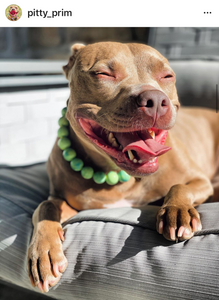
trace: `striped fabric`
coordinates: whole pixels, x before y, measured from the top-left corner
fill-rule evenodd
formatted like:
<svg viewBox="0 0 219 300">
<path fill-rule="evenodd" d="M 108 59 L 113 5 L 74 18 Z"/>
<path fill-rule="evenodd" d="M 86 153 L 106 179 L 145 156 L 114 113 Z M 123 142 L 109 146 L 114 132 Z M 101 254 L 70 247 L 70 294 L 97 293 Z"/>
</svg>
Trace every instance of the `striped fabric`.
<svg viewBox="0 0 219 300">
<path fill-rule="evenodd" d="M 155 231 L 155 224 L 156 206 L 149 206 L 144 210 L 129 208 L 124 208 L 83 211 L 64 224 L 66 239 L 63 245 L 69 264 L 66 271 L 57 285 L 49 291 L 48 296 L 57 299 L 72 300 L 118 300 L 173 300 L 184 299 L 215 300 L 219 298 L 219 285 L 218 281 L 219 269 L 219 220 L 218 216 L 219 202 L 200 205 L 198 209 L 201 215 L 203 226 L 203 230 L 195 235 L 190 241 L 175 243 L 166 240 Z M 47 198 L 48 192 L 48 181 L 44 163 L 32 166 L 20 168 L 13 168 L 1 167 L 0 172 L 0 277 L 4 280 L 37 292 L 30 284 L 26 271 L 26 254 L 32 231 L 31 218 L 32 213 L 39 203 Z"/>
</svg>

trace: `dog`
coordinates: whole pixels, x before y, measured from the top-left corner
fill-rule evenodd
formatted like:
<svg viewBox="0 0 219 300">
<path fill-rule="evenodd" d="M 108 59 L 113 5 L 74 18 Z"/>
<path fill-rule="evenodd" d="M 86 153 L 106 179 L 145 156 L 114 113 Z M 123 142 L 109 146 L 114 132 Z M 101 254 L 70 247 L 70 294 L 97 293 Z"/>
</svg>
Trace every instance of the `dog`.
<svg viewBox="0 0 219 300">
<path fill-rule="evenodd" d="M 214 111 L 198 108 L 180 108 L 177 92 L 175 85 L 176 77 L 167 60 L 158 51 L 147 45 L 131 43 L 125 44 L 114 42 L 102 42 L 88 45 L 78 44 L 72 45 L 72 52 L 67 65 L 62 68 L 69 82 L 70 96 L 67 102 L 66 118 L 69 123 L 69 138 L 78 156 L 86 165 L 107 175 L 111 172 L 119 173 L 122 169 L 128 180 L 112 185 L 112 182 L 97 184 L 91 179 L 84 179 L 80 173 L 72 170 L 70 162 L 63 158 L 64 153 L 56 142 L 53 148 L 47 164 L 50 181 L 50 197 L 40 204 L 33 215 L 34 233 L 29 247 L 27 264 L 30 279 L 33 286 L 37 286 L 42 292 L 46 292 L 58 282 L 67 265 L 67 261 L 62 250 L 62 243 L 64 236 L 61 224 L 81 211 L 87 209 L 128 206 L 133 207 L 141 207 L 164 197 L 163 205 L 158 210 L 156 223 L 157 231 L 170 241 L 189 239 L 202 228 L 200 217 L 195 206 L 207 200 L 213 193 L 211 179 L 219 172 L 216 163 L 219 141 L 219 117 Z"/>
<path fill-rule="evenodd" d="M 19 7 L 16 5 L 12 5 L 9 7 L 9 11 L 7 17 L 7 18 L 12 21 L 17 21 L 19 18 L 18 13 L 19 15 Z"/>
</svg>

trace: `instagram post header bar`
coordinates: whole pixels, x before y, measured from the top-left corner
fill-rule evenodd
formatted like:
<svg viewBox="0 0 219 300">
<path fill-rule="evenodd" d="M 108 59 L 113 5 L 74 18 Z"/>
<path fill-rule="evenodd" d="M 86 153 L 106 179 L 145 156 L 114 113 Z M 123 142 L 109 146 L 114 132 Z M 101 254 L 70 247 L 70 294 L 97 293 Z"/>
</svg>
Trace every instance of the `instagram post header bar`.
<svg viewBox="0 0 219 300">
<path fill-rule="evenodd" d="M 98 0 L 90 1 L 67 1 L 54 3 L 42 1 L 32 2 L 28 2 L 21 0 L 15 0 L 15 3 L 7 0 L 3 0 L 0 4 L 0 26 L 5 27 L 96 27 L 120 27 L 133 26 L 144 27 L 148 26 L 152 27 L 161 26 L 191 26 L 218 27 L 219 4 L 215 1 L 199 1 L 195 0 L 191 1 L 186 0 L 182 1 L 169 0 L 168 3 L 162 0 L 158 0 L 151 2 L 139 0 L 133 2 L 121 1 L 114 1 L 106 2 Z"/>
</svg>

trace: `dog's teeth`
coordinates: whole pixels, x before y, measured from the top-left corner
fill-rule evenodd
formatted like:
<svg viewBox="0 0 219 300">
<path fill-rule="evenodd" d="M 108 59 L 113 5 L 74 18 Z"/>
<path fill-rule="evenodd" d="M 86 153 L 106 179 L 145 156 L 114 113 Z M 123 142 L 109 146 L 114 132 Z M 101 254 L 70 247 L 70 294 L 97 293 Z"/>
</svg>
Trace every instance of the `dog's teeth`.
<svg viewBox="0 0 219 300">
<path fill-rule="evenodd" d="M 153 130 L 149 129 L 148 130 L 148 131 L 152 138 L 155 139 L 155 132 Z"/>
<path fill-rule="evenodd" d="M 113 134 L 114 133 L 110 132 L 108 137 L 108 141 L 112 144 L 113 140 L 115 139 Z"/>
<path fill-rule="evenodd" d="M 128 153 L 129 158 L 132 162 L 134 158 L 134 156 L 131 150 L 126 151 L 128 152 Z"/>
<path fill-rule="evenodd" d="M 156 159 L 156 157 L 152 158 L 151 159 L 150 157 L 149 162 L 154 162 Z"/>
<path fill-rule="evenodd" d="M 123 148 L 121 144 L 119 147 L 119 150 L 122 150 Z"/>
<path fill-rule="evenodd" d="M 127 153 L 128 151 L 128 156 L 130 160 L 134 163 L 142 163 L 141 159 L 139 162 L 136 158 L 135 158 L 132 152 L 132 150 L 128 150 Z"/>
<path fill-rule="evenodd" d="M 119 146 L 119 145 L 116 140 L 112 132 L 110 132 L 108 136 L 108 140 L 113 147 L 118 148 Z"/>
<path fill-rule="evenodd" d="M 133 156 L 132 150 L 129 150 L 127 151 L 129 159 L 134 163 L 138 163 L 141 164 L 142 162 L 142 160 L 137 160 L 134 155 Z"/>
<path fill-rule="evenodd" d="M 115 138 L 112 143 L 112 145 L 113 147 L 118 148 L 119 146 L 116 141 Z"/>
</svg>

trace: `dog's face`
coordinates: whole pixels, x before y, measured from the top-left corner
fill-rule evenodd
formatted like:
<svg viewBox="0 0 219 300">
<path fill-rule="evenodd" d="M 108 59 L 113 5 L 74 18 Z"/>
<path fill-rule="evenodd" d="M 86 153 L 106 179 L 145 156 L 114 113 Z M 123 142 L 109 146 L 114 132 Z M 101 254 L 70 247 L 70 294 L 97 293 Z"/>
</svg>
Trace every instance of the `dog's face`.
<svg viewBox="0 0 219 300">
<path fill-rule="evenodd" d="M 77 44 L 72 47 L 73 53 L 67 65 L 63 69 L 70 84 L 71 93 L 68 105 L 67 116 L 72 127 L 80 139 L 84 140 L 88 147 L 95 147 L 100 154 L 113 160 L 115 164 L 133 176 L 142 176 L 155 172 L 158 167 L 158 156 L 163 154 L 170 149 L 164 145 L 168 130 L 174 125 L 179 105 L 175 84 L 175 75 L 168 62 L 161 54 L 151 47 L 140 44 L 124 44 L 109 42 L 104 42 L 86 46 Z"/>
<path fill-rule="evenodd" d="M 9 9 L 9 12 L 11 16 L 17 15 L 19 12 L 19 7 L 16 5 L 11 5 Z"/>
</svg>

